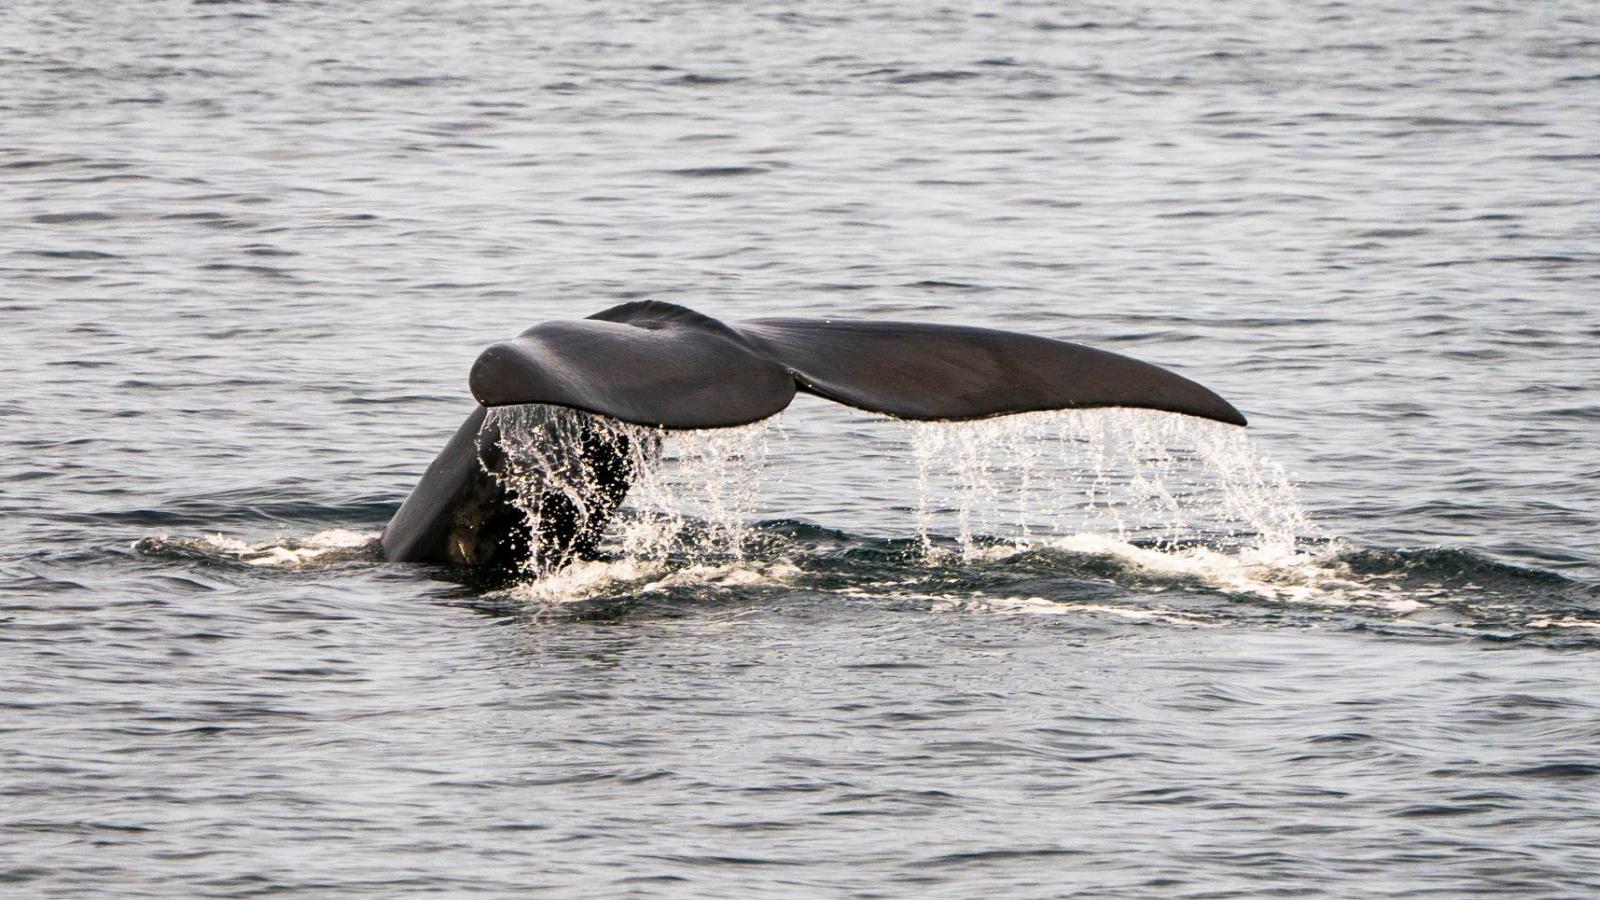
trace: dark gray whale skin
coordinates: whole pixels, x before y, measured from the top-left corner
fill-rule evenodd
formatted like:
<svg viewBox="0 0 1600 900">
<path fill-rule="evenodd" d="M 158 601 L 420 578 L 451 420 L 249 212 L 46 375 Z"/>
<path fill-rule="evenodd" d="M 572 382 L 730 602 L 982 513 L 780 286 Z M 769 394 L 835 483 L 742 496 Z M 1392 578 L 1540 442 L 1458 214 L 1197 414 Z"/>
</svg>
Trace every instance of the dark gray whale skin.
<svg viewBox="0 0 1600 900">
<path fill-rule="evenodd" d="M 493 435 L 484 432 L 487 408 L 523 404 L 567 407 L 634 424 L 672 430 L 730 427 L 757 421 L 782 411 L 800 390 L 871 412 L 918 420 L 969 420 L 1030 411 L 1104 407 L 1131 407 L 1174 412 L 1241 426 L 1247 421 L 1232 405 L 1205 387 L 1159 367 L 1118 354 L 1057 340 L 990 329 L 934 324 L 841 319 L 770 318 L 730 325 L 668 302 L 642 301 L 616 306 L 582 320 L 549 321 L 486 349 L 472 367 L 469 383 L 479 406 L 468 416 L 385 529 L 381 541 L 388 560 L 443 563 L 490 571 L 513 571 L 536 540 L 547 568 L 594 555 L 605 521 L 627 493 L 629 474 L 603 442 L 584 439 L 575 452 L 600 476 L 583 497 L 594 514 L 581 524 L 558 508 L 567 492 L 548 491 L 523 501 L 544 510 L 540 534 L 534 535 L 496 474 L 504 464 Z"/>
</svg>

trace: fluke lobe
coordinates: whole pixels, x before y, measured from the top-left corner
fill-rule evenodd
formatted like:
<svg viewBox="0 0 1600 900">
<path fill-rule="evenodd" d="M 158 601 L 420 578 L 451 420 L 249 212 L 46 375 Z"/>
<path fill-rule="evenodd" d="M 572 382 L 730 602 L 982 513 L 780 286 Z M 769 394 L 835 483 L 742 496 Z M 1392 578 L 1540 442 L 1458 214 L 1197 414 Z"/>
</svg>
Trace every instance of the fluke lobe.
<svg viewBox="0 0 1600 900">
<path fill-rule="evenodd" d="M 622 304 L 584 319 L 546 322 L 485 350 L 471 368 L 470 387 L 478 402 L 381 535 L 385 556 L 395 561 L 444 563 L 512 572 L 532 558 L 545 571 L 594 555 L 603 527 L 659 444 L 658 432 L 609 425 L 611 421 L 671 430 L 729 427 L 758 421 L 786 408 L 798 390 L 868 411 L 914 420 L 969 420 L 1030 411 L 1102 407 L 1132 407 L 1180 413 L 1242 426 L 1246 419 L 1217 393 L 1171 372 L 1128 357 L 1068 342 L 983 328 L 871 320 L 770 318 L 730 325 L 672 303 L 645 301 Z M 492 407 L 519 406 L 519 437 L 534 442 L 541 465 L 530 475 L 506 455 Z"/>
</svg>

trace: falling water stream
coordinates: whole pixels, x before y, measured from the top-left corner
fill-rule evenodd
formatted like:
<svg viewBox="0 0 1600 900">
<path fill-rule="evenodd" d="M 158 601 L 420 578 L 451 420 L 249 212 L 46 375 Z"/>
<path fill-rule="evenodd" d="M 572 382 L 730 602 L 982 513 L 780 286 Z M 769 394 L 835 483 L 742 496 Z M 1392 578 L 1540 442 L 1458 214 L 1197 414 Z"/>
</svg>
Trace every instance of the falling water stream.
<svg viewBox="0 0 1600 900">
<path fill-rule="evenodd" d="M 967 423 L 895 422 L 907 463 L 916 465 L 915 496 L 903 500 L 914 512 L 915 541 L 901 552 L 909 566 L 979 565 L 1036 551 L 1057 551 L 1104 559 L 1129 570 L 1269 599 L 1346 600 L 1361 589 L 1338 572 L 1339 545 L 1317 538 L 1287 474 L 1240 429 L 1183 416 L 1135 410 L 1076 410 L 1007 416 Z M 669 432 L 560 408 L 511 406 L 494 409 L 483 427 L 512 462 L 506 477 L 514 497 L 535 497 L 553 485 L 565 485 L 583 523 L 590 516 L 582 501 L 597 476 L 569 448 L 596 439 L 623 452 L 634 481 L 622 510 L 607 526 L 601 559 L 552 568 L 532 553 L 510 595 L 530 601 L 569 603 L 640 587 L 777 578 L 793 583 L 806 564 L 767 525 L 786 511 L 760 506 L 770 444 L 791 442 L 780 416 L 738 428 Z M 536 532 L 543 511 L 526 502 L 521 508 Z M 279 549 L 264 558 L 295 560 Z M 1052 608 L 1036 598 L 1029 607 Z"/>
</svg>

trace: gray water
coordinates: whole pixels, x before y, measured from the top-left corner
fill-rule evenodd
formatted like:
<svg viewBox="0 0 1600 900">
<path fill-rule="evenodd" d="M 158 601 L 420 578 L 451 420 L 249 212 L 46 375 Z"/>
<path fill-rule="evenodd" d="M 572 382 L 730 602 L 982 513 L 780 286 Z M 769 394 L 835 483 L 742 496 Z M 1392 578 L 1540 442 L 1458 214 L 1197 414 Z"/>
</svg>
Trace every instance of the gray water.
<svg viewBox="0 0 1600 900">
<path fill-rule="evenodd" d="M 1600 14 L 1591 3 L 746 4 L 9 2 L 0 7 L 0 884 L 5 897 L 483 894 L 1090 896 L 1589 894 L 1600 889 L 1600 392 L 1600 128 Z M 726 448 L 717 478 L 743 493 L 683 512 L 678 542 L 509 590 L 377 559 L 372 540 L 470 406 L 465 372 L 480 348 L 532 324 L 650 296 L 731 320 L 764 315 L 853 316 L 980 324 L 1081 341 L 1167 365 L 1232 399 L 1253 421 L 1228 464 L 1268 477 L 1243 492 L 1252 516 L 1203 492 L 1169 522 L 1157 503 L 1106 518 L 1078 502 L 1094 481 L 1030 481 L 1045 507 L 1011 510 L 1019 463 L 1094 444 L 1048 428 L 928 434 L 810 399 Z M 1078 422 L 1113 452 L 1130 430 L 1204 443 L 1204 426 L 1128 420 L 1113 428 Z M 995 440 L 993 479 L 962 455 Z"/>
</svg>

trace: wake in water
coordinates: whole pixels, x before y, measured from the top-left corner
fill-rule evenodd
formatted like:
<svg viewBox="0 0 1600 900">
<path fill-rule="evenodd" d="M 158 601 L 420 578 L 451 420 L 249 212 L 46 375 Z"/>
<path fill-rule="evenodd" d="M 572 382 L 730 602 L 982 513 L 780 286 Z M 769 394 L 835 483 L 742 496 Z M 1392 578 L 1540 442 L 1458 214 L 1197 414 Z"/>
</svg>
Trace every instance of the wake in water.
<svg viewBox="0 0 1600 900">
<path fill-rule="evenodd" d="M 1181 416 L 1130 410 L 1043 412 L 968 423 L 901 423 L 903 451 L 915 465 L 915 537 L 897 540 L 843 535 L 798 522 L 752 523 L 767 453 L 782 424 L 777 418 L 737 429 L 668 433 L 634 427 L 627 443 L 659 455 L 637 459 L 639 478 L 605 543 L 607 558 L 529 579 L 505 593 L 521 601 L 599 605 L 625 598 L 690 603 L 710 590 L 775 588 L 824 593 L 945 610 L 1058 614 L 1069 612 L 1196 625 L 1252 620 L 1297 624 L 1361 621 L 1430 629 L 1477 628 L 1499 616 L 1507 596 L 1542 599 L 1517 628 L 1589 627 L 1582 587 L 1466 554 L 1456 559 L 1432 550 L 1397 554 L 1378 566 L 1372 554 L 1317 536 L 1287 474 L 1240 430 Z"/>
<path fill-rule="evenodd" d="M 584 477 L 573 454 L 551 455 L 551 428 L 570 428 L 574 437 L 610 442 L 634 480 L 621 511 L 607 520 L 598 558 L 552 569 L 531 557 L 519 582 L 480 596 L 542 616 L 561 610 L 584 616 L 647 606 L 667 614 L 727 599 L 744 603 L 772 591 L 956 612 L 1071 615 L 1198 626 L 1248 622 L 1514 636 L 1600 632 L 1594 586 L 1452 550 L 1390 551 L 1359 549 L 1316 536 L 1288 475 L 1238 429 L 1169 414 L 1124 410 L 1049 412 L 964 423 L 886 423 L 901 431 L 892 451 L 905 453 L 909 519 L 905 536 L 866 537 L 787 520 L 757 522 L 763 475 L 774 437 L 784 435 L 778 418 L 738 428 L 670 433 L 575 412 L 555 418 L 510 407 L 495 410 L 491 422 L 509 488 L 523 493 Z M 249 542 L 219 535 L 200 539 L 149 539 L 138 546 L 146 554 L 217 559 L 252 567 L 302 569 L 378 560 L 375 534 L 334 528 L 306 538 Z M 576 492 L 571 514 L 585 517 L 584 492 Z M 540 508 L 524 508 L 536 530 Z"/>
</svg>

